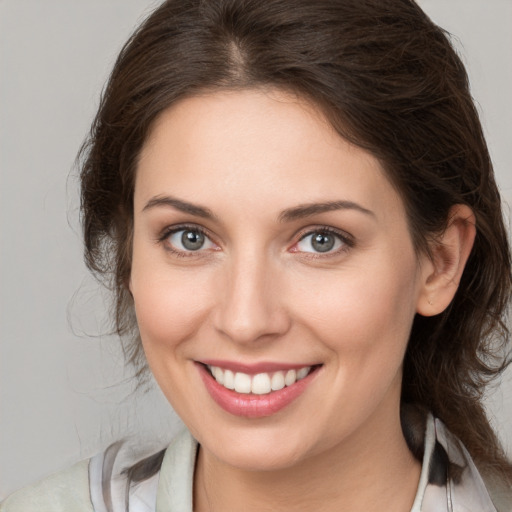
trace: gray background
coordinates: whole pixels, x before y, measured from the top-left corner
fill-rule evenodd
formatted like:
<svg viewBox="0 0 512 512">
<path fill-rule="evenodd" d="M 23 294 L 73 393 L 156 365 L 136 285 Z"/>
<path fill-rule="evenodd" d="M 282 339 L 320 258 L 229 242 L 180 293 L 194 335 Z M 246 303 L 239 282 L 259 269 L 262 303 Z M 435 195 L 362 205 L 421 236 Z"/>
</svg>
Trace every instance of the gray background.
<svg viewBox="0 0 512 512">
<path fill-rule="evenodd" d="M 158 2 L 146 0 L 0 0 L 0 429 L 0 498 L 17 488 L 93 454 L 113 440 L 139 433 L 156 445 L 171 437 L 180 424 L 158 390 L 132 393 L 134 387 L 115 338 L 97 335 L 106 329 L 107 307 L 104 294 L 87 274 L 82 261 L 77 204 L 77 181 L 72 171 L 75 155 L 88 129 L 103 84 L 120 47 L 135 26 Z M 506 200 L 512 204 L 512 151 L 511 146 L 512 92 L 512 0 L 419 0 L 421 4 L 434 20 L 454 34 L 472 79 L 473 93 L 479 103 L 498 178 Z M 508 371 L 499 390 L 488 399 L 489 411 L 511 456 L 512 452 L 512 371 Z"/>
</svg>

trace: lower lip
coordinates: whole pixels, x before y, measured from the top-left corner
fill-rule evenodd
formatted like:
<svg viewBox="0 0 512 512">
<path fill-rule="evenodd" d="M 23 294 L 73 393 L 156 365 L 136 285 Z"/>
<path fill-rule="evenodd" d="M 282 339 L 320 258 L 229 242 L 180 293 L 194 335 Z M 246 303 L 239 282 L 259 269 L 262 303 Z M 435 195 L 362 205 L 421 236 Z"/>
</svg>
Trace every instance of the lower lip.
<svg viewBox="0 0 512 512">
<path fill-rule="evenodd" d="M 204 365 L 197 363 L 200 375 L 212 399 L 222 408 L 229 413 L 238 416 L 249 418 L 260 418 L 270 416 L 282 410 L 302 394 L 315 376 L 318 369 L 314 368 L 306 377 L 283 389 L 262 395 L 237 393 L 236 391 L 228 389 L 218 383 L 211 375 Z"/>
</svg>

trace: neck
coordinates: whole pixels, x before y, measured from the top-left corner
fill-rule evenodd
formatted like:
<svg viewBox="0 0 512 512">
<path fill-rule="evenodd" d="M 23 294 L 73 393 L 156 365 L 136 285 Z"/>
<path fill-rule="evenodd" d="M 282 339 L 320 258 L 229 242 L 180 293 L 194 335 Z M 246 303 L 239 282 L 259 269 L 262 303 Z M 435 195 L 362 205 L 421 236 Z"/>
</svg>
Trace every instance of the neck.
<svg viewBox="0 0 512 512">
<path fill-rule="evenodd" d="M 227 465 L 205 449 L 200 448 L 196 469 L 194 491 L 194 512 L 216 512 L 226 510 L 237 510 L 265 512 L 278 510 L 300 512 L 314 510 L 325 512 L 369 512 L 382 510 L 382 504 L 386 502 L 386 509 L 402 512 L 410 511 L 416 493 L 421 467 L 419 463 L 410 452 L 403 437 L 398 412 L 385 423 L 379 414 L 348 439 L 329 450 L 283 469 L 268 471 L 249 471 Z"/>
</svg>

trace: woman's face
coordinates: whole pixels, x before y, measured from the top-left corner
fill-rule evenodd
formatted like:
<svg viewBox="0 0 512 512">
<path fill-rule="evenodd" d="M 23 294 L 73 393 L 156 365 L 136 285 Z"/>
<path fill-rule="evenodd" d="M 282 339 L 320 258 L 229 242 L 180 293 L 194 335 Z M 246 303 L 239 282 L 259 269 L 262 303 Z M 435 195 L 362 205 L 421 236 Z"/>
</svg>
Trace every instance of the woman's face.
<svg viewBox="0 0 512 512">
<path fill-rule="evenodd" d="M 340 138 L 312 105 L 282 92 L 247 90 L 240 92 L 220 92 L 185 99 L 168 109 L 157 121 L 140 157 L 135 188 L 133 262 L 130 284 L 144 348 L 151 370 L 167 398 L 202 446 L 225 463 L 244 468 L 282 468 L 330 450 L 375 436 L 377 432 L 398 426 L 402 360 L 425 278 L 409 234 L 403 203 L 374 157 Z"/>
</svg>

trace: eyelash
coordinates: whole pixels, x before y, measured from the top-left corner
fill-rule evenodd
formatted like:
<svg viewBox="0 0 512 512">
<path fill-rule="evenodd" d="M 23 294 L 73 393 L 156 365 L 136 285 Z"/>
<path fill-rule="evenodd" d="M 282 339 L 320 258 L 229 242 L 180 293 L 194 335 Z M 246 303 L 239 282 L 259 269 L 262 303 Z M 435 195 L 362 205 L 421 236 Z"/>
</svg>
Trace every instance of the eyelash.
<svg viewBox="0 0 512 512">
<path fill-rule="evenodd" d="M 196 257 L 202 255 L 200 250 L 196 251 L 183 251 L 173 248 L 170 243 L 166 243 L 170 236 L 181 231 L 191 231 L 199 233 L 205 237 L 211 240 L 211 236 L 207 232 L 206 230 L 201 227 L 197 225 L 181 225 L 165 228 L 157 239 L 157 243 L 162 244 L 166 250 L 170 252 L 177 257 L 181 257 L 185 258 L 190 257 Z"/>
<path fill-rule="evenodd" d="M 342 244 L 341 248 L 334 251 L 329 251 L 324 253 L 318 252 L 292 251 L 295 252 L 300 252 L 305 257 L 315 259 L 327 258 L 336 256 L 342 253 L 347 252 L 355 246 L 355 241 L 353 237 L 347 233 L 331 227 L 325 226 L 312 227 L 314 228 L 309 227 L 299 235 L 299 240 L 293 245 L 295 246 L 300 242 L 309 236 L 318 234 L 325 235 L 331 235 L 338 239 Z"/>
<path fill-rule="evenodd" d="M 316 234 L 331 235 L 335 237 L 342 243 L 342 247 L 333 252 L 329 251 L 324 253 L 293 250 L 291 252 L 302 253 L 303 257 L 316 259 L 332 257 L 348 251 L 355 246 L 355 241 L 352 236 L 347 233 L 328 226 L 320 226 L 316 227 L 310 227 L 304 230 L 300 233 L 297 242 L 293 243 L 293 247 L 306 238 Z M 164 245 L 165 249 L 178 257 L 196 257 L 201 255 L 202 250 L 194 251 L 184 251 L 173 248 L 171 244 L 167 242 L 170 236 L 181 231 L 186 231 L 188 230 L 199 233 L 211 241 L 211 237 L 205 229 L 200 226 L 187 224 L 165 228 L 156 241 L 160 244 Z"/>
</svg>

